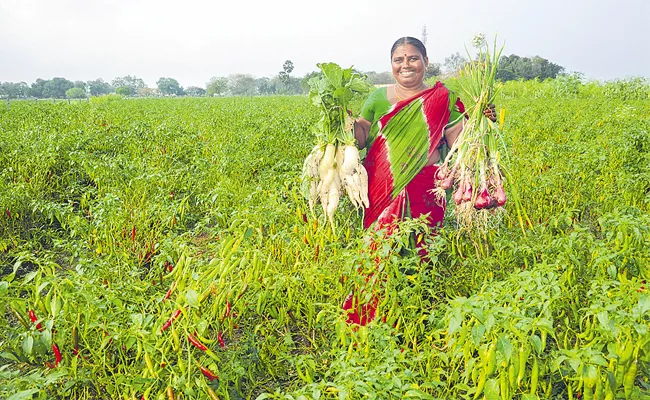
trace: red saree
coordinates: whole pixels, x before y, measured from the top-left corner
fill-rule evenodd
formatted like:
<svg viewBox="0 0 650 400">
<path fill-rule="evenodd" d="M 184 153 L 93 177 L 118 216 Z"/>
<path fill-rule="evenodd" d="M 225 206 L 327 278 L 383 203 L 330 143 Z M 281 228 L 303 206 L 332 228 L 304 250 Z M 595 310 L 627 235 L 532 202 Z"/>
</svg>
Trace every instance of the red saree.
<svg viewBox="0 0 650 400">
<path fill-rule="evenodd" d="M 435 188 L 437 165 L 426 165 L 429 158 L 442 141 L 444 132 L 450 121 L 450 114 L 454 111 L 454 118 L 461 118 L 464 108 L 463 104 L 439 81 L 436 85 L 410 98 L 394 104 L 378 121 L 379 131 L 370 148 L 364 161 L 364 166 L 368 172 L 369 206 L 366 210 L 364 220 L 364 228 L 386 229 L 387 235 L 393 231 L 393 222 L 408 218 L 417 218 L 425 214 L 429 226 L 434 230 L 442 226 L 445 210 L 445 202 L 437 200 L 430 190 Z M 344 301 L 343 308 L 348 311 L 348 323 L 364 325 L 374 319 L 378 302 L 376 294 L 367 304 L 359 305 L 353 293 Z M 426 256 L 426 251 L 418 249 L 419 256 Z"/>
</svg>

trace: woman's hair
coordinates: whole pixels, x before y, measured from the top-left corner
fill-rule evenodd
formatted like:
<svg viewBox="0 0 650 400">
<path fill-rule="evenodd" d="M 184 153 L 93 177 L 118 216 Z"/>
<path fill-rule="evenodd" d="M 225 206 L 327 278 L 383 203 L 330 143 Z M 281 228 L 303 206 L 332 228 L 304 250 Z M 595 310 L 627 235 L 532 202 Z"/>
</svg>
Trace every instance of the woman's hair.
<svg viewBox="0 0 650 400">
<path fill-rule="evenodd" d="M 396 41 L 393 45 L 391 49 L 391 59 L 397 47 L 404 45 L 410 44 L 417 48 L 420 53 L 422 54 L 423 58 L 427 59 L 427 54 L 426 49 L 423 43 L 419 39 L 412 37 L 402 37 Z"/>
</svg>

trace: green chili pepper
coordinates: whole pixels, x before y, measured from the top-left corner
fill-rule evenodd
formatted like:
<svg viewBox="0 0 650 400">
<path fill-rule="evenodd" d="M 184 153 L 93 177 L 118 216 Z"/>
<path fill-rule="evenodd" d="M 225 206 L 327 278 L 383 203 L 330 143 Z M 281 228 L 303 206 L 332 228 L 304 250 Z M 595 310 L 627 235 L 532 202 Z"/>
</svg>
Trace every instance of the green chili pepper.
<svg viewBox="0 0 650 400">
<path fill-rule="evenodd" d="M 636 358 L 631 364 L 624 376 L 623 384 L 625 396 L 626 399 L 630 399 L 631 397 L 637 373 L 638 367 L 638 361 Z"/>
</svg>

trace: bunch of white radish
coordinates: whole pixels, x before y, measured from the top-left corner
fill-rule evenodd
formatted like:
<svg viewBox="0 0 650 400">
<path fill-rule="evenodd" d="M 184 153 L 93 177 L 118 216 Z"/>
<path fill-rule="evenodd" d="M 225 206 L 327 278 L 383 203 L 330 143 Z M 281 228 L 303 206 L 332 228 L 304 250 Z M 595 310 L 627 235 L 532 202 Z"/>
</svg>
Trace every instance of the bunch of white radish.
<svg viewBox="0 0 650 400">
<path fill-rule="evenodd" d="M 303 166 L 303 183 L 310 208 L 313 212 L 316 204 L 320 201 L 324 214 L 334 228 L 334 215 L 338 207 L 341 194 L 344 189 L 353 205 L 358 208 L 368 207 L 368 180 L 367 173 L 361 162 L 353 131 L 354 124 L 348 110 L 349 103 L 356 94 L 366 94 L 369 87 L 358 73 L 353 72 L 352 68 L 344 69 L 333 63 L 317 64 L 323 74 L 310 80 L 310 100 L 321 110 L 321 118 L 314 128 L 320 143 L 308 155 Z"/>
</svg>

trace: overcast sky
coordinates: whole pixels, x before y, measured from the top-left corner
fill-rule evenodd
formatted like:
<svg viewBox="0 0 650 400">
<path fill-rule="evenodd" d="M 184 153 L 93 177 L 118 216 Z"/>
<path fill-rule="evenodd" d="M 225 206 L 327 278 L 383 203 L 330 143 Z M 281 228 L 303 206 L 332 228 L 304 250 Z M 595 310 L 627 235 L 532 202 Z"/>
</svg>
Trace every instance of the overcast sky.
<svg viewBox="0 0 650 400">
<path fill-rule="evenodd" d="M 525 56 L 539 55 L 572 71 L 583 72 L 587 78 L 606 80 L 636 76 L 650 77 L 650 0 L 464 0 L 387 0 L 358 1 L 352 0 L 290 1 L 254 0 L 0 0 L 0 81 L 33 83 L 37 78 L 49 79 L 56 77 L 85 81 L 100 78 L 109 81 L 118 76 L 136 75 L 153 88 L 159 77 L 176 78 L 182 86 L 204 86 L 210 77 L 246 72 L 257 77 L 277 75 L 286 59 L 291 59 L 296 67 L 292 75 L 301 76 L 316 69 L 317 62 L 336 62 L 345 67 L 352 65 L 363 71 L 387 71 L 390 67 L 390 46 L 400 36 L 420 36 L 424 25 L 428 33 L 427 48 L 431 62 L 441 62 L 453 52 L 465 53 L 464 46 L 477 31 L 492 37 L 496 33 L 505 46 L 504 53 Z"/>
</svg>

